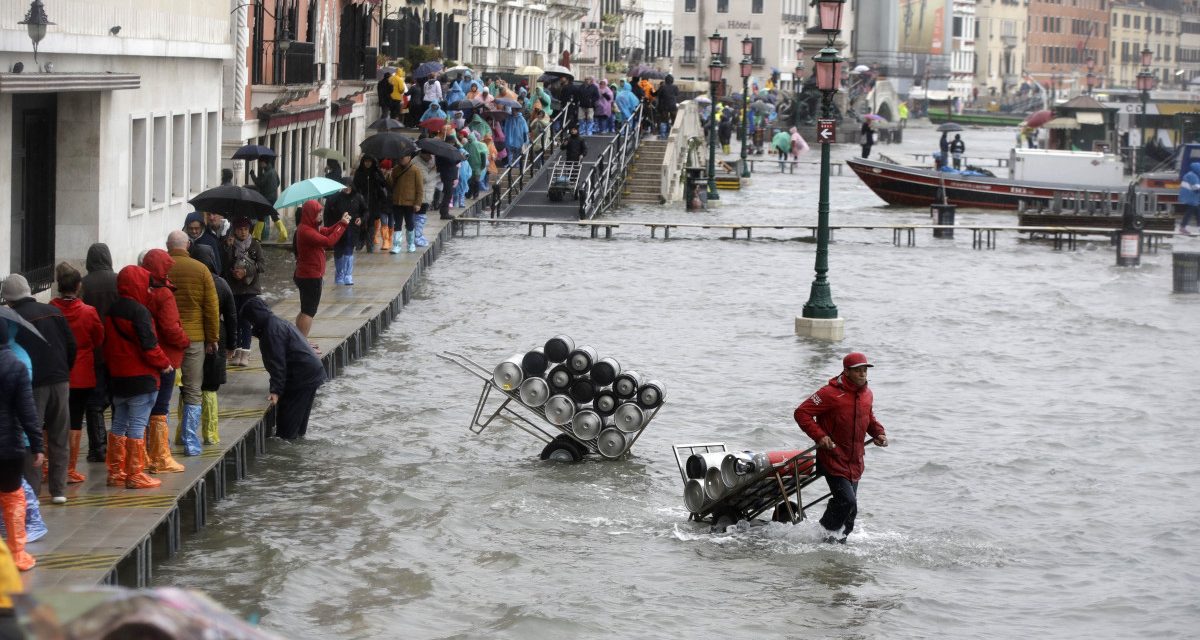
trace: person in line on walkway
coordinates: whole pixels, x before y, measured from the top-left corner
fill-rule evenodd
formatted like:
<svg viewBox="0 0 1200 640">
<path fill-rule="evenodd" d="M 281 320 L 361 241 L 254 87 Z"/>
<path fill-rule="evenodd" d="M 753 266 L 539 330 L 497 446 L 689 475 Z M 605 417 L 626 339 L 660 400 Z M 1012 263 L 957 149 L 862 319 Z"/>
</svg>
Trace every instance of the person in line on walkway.
<svg viewBox="0 0 1200 640">
<path fill-rule="evenodd" d="M 42 423 L 49 456 L 48 477 L 52 502 L 56 504 L 66 504 L 66 493 L 69 447 L 69 397 L 70 373 L 76 356 L 76 343 L 66 319 L 57 307 L 35 301 L 26 278 L 20 274 L 12 274 L 4 280 L 0 294 L 14 311 L 37 328 L 44 339 L 28 338 L 23 331 L 17 335 L 18 342 L 28 353 L 36 366 L 31 374 L 34 400 Z M 40 493 L 42 475 L 40 466 L 27 469 L 26 476 L 36 493 Z"/>
<path fill-rule="evenodd" d="M 393 119 L 400 120 L 403 116 L 405 109 L 409 104 L 406 99 L 406 95 L 408 88 L 405 81 L 404 73 L 403 69 L 399 69 L 390 76 L 389 81 L 391 88 L 390 94 L 391 116 Z"/>
<path fill-rule="evenodd" d="M 953 165 L 956 170 L 960 170 L 962 167 L 962 159 L 965 152 L 965 144 L 962 140 L 960 134 L 956 134 L 953 141 L 950 144 L 950 151 L 953 161 Z"/>
<path fill-rule="evenodd" d="M 194 246 L 191 251 L 192 257 L 209 268 L 217 294 L 220 317 L 219 329 L 220 343 L 217 349 L 205 355 L 201 385 L 202 399 L 201 419 L 203 445 L 220 445 L 219 432 L 219 406 L 217 393 L 226 380 L 226 354 L 232 352 L 236 345 L 237 318 L 236 313 L 236 305 L 231 288 L 219 273 L 216 257 L 207 246 Z"/>
<path fill-rule="evenodd" d="M 507 166 L 513 166 L 520 167 L 524 149 L 529 140 L 529 126 L 522 114 L 517 112 L 502 123 L 508 155 L 508 161 Z"/>
<path fill-rule="evenodd" d="M 464 147 L 467 152 L 467 163 L 471 171 L 466 197 L 475 198 L 480 194 L 481 186 L 484 182 L 484 175 L 486 174 L 488 158 L 488 149 L 486 145 L 479 141 L 479 134 L 474 131 L 468 131 L 468 139 Z"/>
<path fill-rule="evenodd" d="M 860 130 L 860 142 L 862 150 L 861 158 L 869 160 L 872 147 L 875 140 L 875 132 L 869 120 L 863 120 Z"/>
<path fill-rule="evenodd" d="M 784 172 L 786 163 L 791 152 L 792 143 L 790 134 L 779 129 L 772 138 L 771 143 L 772 149 L 778 154 L 779 168 L 780 173 Z"/>
<path fill-rule="evenodd" d="M 36 493 L 26 478 L 22 477 L 21 483 L 25 496 L 25 520 L 26 542 L 32 543 L 42 538 L 49 532 L 40 513 L 40 502 Z M 9 349 L 25 367 L 26 376 L 32 377 L 33 365 L 28 352 L 16 341 L 16 335 L 23 330 L 20 324 L 14 320 L 10 319 L 0 324 L 6 324 L 8 331 L 8 338 L 6 344 Z M 45 464 L 44 455 L 41 465 Z M 27 440 L 22 433 L 21 438 Z M 28 440 L 24 443 L 28 448 Z M 36 404 L 34 408 L 36 416 Z"/>
<path fill-rule="evenodd" d="M 201 245 L 207 246 L 214 251 L 219 251 L 223 243 L 223 236 L 212 230 L 206 225 L 205 214 L 194 210 L 186 216 L 183 230 L 187 233 L 191 244 L 188 246 Z M 224 226 L 224 220 L 222 216 L 220 226 Z"/>
<path fill-rule="evenodd" d="M 181 381 L 182 423 L 178 431 L 182 433 L 185 455 L 196 456 L 202 453 L 200 434 L 202 406 L 202 385 L 205 354 L 215 353 L 219 346 L 220 309 L 213 279 L 207 267 L 189 255 L 185 235 L 177 231 L 168 235 L 167 242 L 168 253 L 175 261 L 169 272 L 169 278 L 176 288 L 175 295 L 181 323 L 190 341 L 184 355 Z"/>
<path fill-rule="evenodd" d="M 459 208 L 465 207 L 469 187 L 471 180 L 471 169 L 468 160 L 466 149 L 460 146 L 459 149 L 462 159 L 458 164 L 458 179 L 456 180 L 454 198 L 452 205 Z"/>
<path fill-rule="evenodd" d="M 443 90 L 439 79 L 436 74 L 429 77 L 424 84 L 423 89 L 424 102 L 427 105 L 439 103 L 443 100 Z"/>
<path fill-rule="evenodd" d="M 599 96 L 598 87 L 592 77 L 588 76 L 584 79 L 584 84 L 578 92 L 579 106 L 578 110 L 581 135 L 588 136 L 595 134 L 595 106 Z"/>
<path fill-rule="evenodd" d="M 794 126 L 790 128 L 790 132 L 792 141 L 792 159 L 798 161 L 801 154 L 809 152 L 809 147 L 797 128 Z"/>
<path fill-rule="evenodd" d="M 424 230 L 427 220 L 428 211 L 432 208 L 436 193 L 441 184 L 437 176 L 433 155 L 427 152 L 421 152 L 413 163 L 421 173 L 423 189 L 422 194 L 422 203 L 418 212 L 414 214 L 414 220 L 415 242 L 417 247 L 423 247 L 428 246 L 428 242 L 424 235 Z M 484 152 L 486 156 L 486 146 Z"/>
<path fill-rule="evenodd" d="M 400 158 L 387 177 L 392 193 L 393 213 L 397 222 L 391 253 L 396 254 L 400 253 L 406 244 L 410 253 L 416 251 L 414 221 L 415 212 L 420 209 L 424 196 L 423 173 L 413 165 L 413 155 L 408 155 Z M 407 229 L 407 234 L 401 227 L 401 221 Z"/>
<path fill-rule="evenodd" d="M 327 158 L 323 177 L 340 182 L 343 176 L 343 170 L 340 162 L 332 158 Z"/>
<path fill-rule="evenodd" d="M 122 269 L 118 276 L 118 284 L 121 297 L 111 308 L 105 322 L 105 353 L 110 372 L 114 405 L 112 425 L 107 451 L 108 486 L 123 486 L 129 489 L 143 489 L 160 487 L 162 482 L 145 474 L 147 454 L 143 437 L 158 391 L 159 381 L 162 375 L 172 370 L 171 363 L 158 344 L 153 321 L 146 306 L 150 303 L 150 273 L 140 266 L 131 265 Z"/>
<path fill-rule="evenodd" d="M 380 118 L 394 117 L 392 110 L 392 104 L 391 91 L 392 93 L 391 81 L 392 73 L 385 72 L 383 76 L 376 85 L 377 101 L 381 110 Z"/>
<path fill-rule="evenodd" d="M 275 203 L 279 197 L 280 180 L 273 163 L 273 158 L 262 157 L 258 159 L 258 174 L 251 170 L 250 175 L 256 190 L 270 203 Z M 280 242 L 286 242 L 288 238 L 286 229 L 276 210 L 269 214 L 261 215 L 253 230 L 254 238 L 264 241 L 270 240 L 270 227 L 274 226 L 279 232 Z"/>
<path fill-rule="evenodd" d="M 376 246 L 382 243 L 381 232 L 387 234 L 390 241 L 390 229 L 392 222 L 390 214 L 390 202 L 387 181 L 374 156 L 367 154 L 363 154 L 353 176 L 355 191 L 363 197 L 368 209 L 368 215 L 364 220 L 363 230 L 360 235 L 360 248 L 365 247 L 368 252 L 373 252 Z"/>
<path fill-rule="evenodd" d="M 420 119 L 421 123 L 434 119 L 447 120 L 448 116 L 438 103 L 435 102 L 428 105 Z"/>
<path fill-rule="evenodd" d="M 150 293 L 145 305 L 153 321 L 155 333 L 158 344 L 171 366 L 169 370 L 158 373 L 159 381 L 154 403 L 149 414 L 144 437 L 148 460 L 145 471 L 153 474 L 182 472 L 186 468 L 173 458 L 170 445 L 169 413 L 176 380 L 183 363 L 185 353 L 191 342 L 181 322 L 175 295 L 175 287 L 168 276 L 176 261 L 165 251 L 155 248 L 146 252 L 140 264 L 149 274 Z"/>
<path fill-rule="evenodd" d="M 816 442 L 818 471 L 825 475 L 831 496 L 820 522 L 826 533 L 825 541 L 844 543 L 853 529 L 857 512 L 857 494 L 858 484 L 864 470 L 864 439 L 868 434 L 876 446 L 888 447 L 888 440 L 883 426 L 876 419 L 873 413 L 873 393 L 867 386 L 868 368 L 874 367 L 863 353 L 853 352 L 843 357 L 843 372 L 804 401 L 794 412 L 794 419 L 803 431 Z"/>
<path fill-rule="evenodd" d="M 82 301 L 95 308 L 102 323 L 109 308 L 118 298 L 117 289 L 117 275 L 113 269 L 110 251 L 105 243 L 93 243 L 88 250 L 85 265 L 87 273 L 82 280 Z M 95 370 L 96 386 L 87 406 L 85 417 L 87 426 L 88 448 L 87 461 L 92 462 L 103 462 L 105 458 L 105 449 L 107 442 L 107 430 L 105 424 L 105 411 L 110 404 L 107 380 L 107 369 L 103 360 L 103 350 L 98 348 L 95 352 Z"/>
<path fill-rule="evenodd" d="M 10 348 L 9 322 L 0 322 L 0 509 L 4 521 L 8 550 L 17 568 L 24 572 L 36 566 L 36 559 L 24 550 L 27 539 L 26 518 L 26 497 L 22 481 L 28 455 L 33 466 L 40 469 L 44 460 L 41 422 L 38 416 L 32 392 L 31 378 L 28 367 Z"/>
<path fill-rule="evenodd" d="M 906 101 L 902 101 L 898 106 L 899 127 L 902 131 L 906 126 L 907 121 L 909 114 L 909 109 Z"/>
<path fill-rule="evenodd" d="M 939 141 L 940 160 L 939 160 L 936 168 L 940 169 L 941 167 L 946 166 L 950 156 L 950 144 L 947 131 L 943 131 Z"/>
<path fill-rule="evenodd" d="M 250 298 L 261 295 L 262 291 L 260 277 L 266 270 L 266 264 L 262 246 L 250 234 L 251 222 L 248 217 L 241 217 L 234 222 L 233 232 L 227 238 L 223 249 L 225 253 L 225 262 L 228 266 L 227 279 L 234 296 L 235 308 L 239 308 Z M 237 340 L 234 351 L 228 358 L 231 366 L 248 366 L 251 342 L 251 328 L 244 318 L 238 317 Z"/>
<path fill-rule="evenodd" d="M 269 403 L 276 407 L 276 436 L 286 440 L 293 440 L 306 434 L 310 413 L 317 391 L 326 379 L 324 367 L 297 328 L 275 316 L 260 298 L 252 298 L 239 311 L 240 315 L 248 317 L 254 327 L 254 335 L 258 338 L 260 351 L 269 377 Z"/>
<path fill-rule="evenodd" d="M 76 357 L 70 372 L 69 391 L 69 456 L 67 476 L 67 484 L 82 483 L 87 478 L 77 471 L 77 461 L 83 433 L 82 429 L 88 404 L 96 388 L 95 353 L 102 352 L 104 338 L 103 325 L 96 310 L 79 299 L 82 277 L 78 270 L 65 261 L 56 266 L 56 280 L 60 296 L 51 300 L 51 304 L 58 308 L 66 319 L 76 342 Z"/>
<path fill-rule="evenodd" d="M 407 83 L 407 89 L 403 94 L 406 111 L 405 110 L 403 121 L 410 127 L 415 127 L 419 124 L 419 119 L 424 109 L 424 96 L 422 83 L 413 81 L 415 82 Z M 398 116 L 394 119 L 400 119 Z"/>
<path fill-rule="evenodd" d="M 598 84 L 598 95 L 595 105 L 595 111 L 596 133 L 610 133 L 614 132 L 613 120 L 612 116 L 613 112 L 615 96 L 613 91 L 610 87 L 607 79 L 602 78 Z"/>
<path fill-rule="evenodd" d="M 450 213 L 450 208 L 454 193 L 455 183 L 459 173 L 458 162 L 439 156 L 435 156 L 435 166 L 442 185 L 440 202 L 439 207 L 440 219 L 447 220 L 454 218 Z"/>
<path fill-rule="evenodd" d="M 531 113 L 529 127 L 530 127 L 529 136 L 531 143 L 530 157 L 538 164 L 535 168 L 540 168 L 547 160 L 545 153 L 549 151 L 547 143 L 551 122 L 546 113 L 536 106 Z M 479 140 L 478 144 L 482 144 L 486 156 L 486 144 Z M 486 171 L 482 174 L 486 176 Z"/>
<path fill-rule="evenodd" d="M 326 226 L 336 225 L 336 218 L 330 218 L 347 212 L 351 215 L 351 222 L 346 231 L 334 246 L 335 284 L 352 286 L 356 244 L 359 242 L 358 238 L 365 226 L 365 221 L 368 216 L 368 211 L 365 199 L 353 188 L 354 182 L 348 178 L 342 178 L 343 190 L 327 197 L 324 212 L 324 221 Z"/>
<path fill-rule="evenodd" d="M 301 222 L 296 234 L 296 263 L 293 279 L 299 290 L 300 309 L 295 322 L 301 334 L 307 338 L 320 303 L 326 263 L 326 249 L 334 246 L 344 233 L 350 221 L 350 215 L 346 212 L 333 227 L 320 227 L 322 205 L 313 199 L 304 203 L 301 208 Z"/>
<path fill-rule="evenodd" d="M 639 98 L 632 92 L 632 85 L 622 79 L 618 85 L 614 101 L 618 118 L 617 125 L 621 124 L 633 118 L 633 114 L 639 104 Z"/>
<path fill-rule="evenodd" d="M 234 186 L 233 179 L 234 181 L 234 174 L 232 169 L 226 168 L 221 168 L 220 186 Z"/>
<path fill-rule="evenodd" d="M 1189 220 L 1193 220 L 1200 227 L 1200 162 L 1192 162 L 1189 167 L 1189 171 L 1185 173 L 1181 181 L 1179 191 L 1179 202 L 1184 207 L 1184 212 L 1180 226 L 1180 233 L 1187 235 L 1193 235 L 1187 228 Z"/>
<path fill-rule="evenodd" d="M 485 192 L 489 191 L 495 179 L 499 174 L 499 167 L 497 163 L 498 151 L 494 142 L 494 138 L 491 133 L 486 133 L 482 135 L 481 140 L 488 150 L 488 157 L 485 170 L 481 177 L 480 191 Z M 441 187 L 439 182 L 439 193 Z"/>
<path fill-rule="evenodd" d="M 663 83 L 659 86 L 656 99 L 658 108 L 659 124 L 659 138 L 663 140 L 667 139 L 676 116 L 679 94 L 678 88 L 675 84 L 673 75 L 667 74 Z"/>
<path fill-rule="evenodd" d="M 579 130 L 578 126 L 572 126 L 569 131 L 569 136 L 563 141 L 561 145 L 565 155 L 565 160 L 572 162 L 581 162 L 586 156 L 588 152 L 587 142 L 579 134 Z"/>
</svg>

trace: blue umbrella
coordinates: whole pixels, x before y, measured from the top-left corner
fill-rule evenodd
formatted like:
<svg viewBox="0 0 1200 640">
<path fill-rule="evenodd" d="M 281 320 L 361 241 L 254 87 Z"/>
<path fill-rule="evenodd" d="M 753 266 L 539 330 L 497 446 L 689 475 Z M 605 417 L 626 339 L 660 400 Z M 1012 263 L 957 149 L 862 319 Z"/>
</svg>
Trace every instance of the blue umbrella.
<svg viewBox="0 0 1200 640">
<path fill-rule="evenodd" d="M 342 190 L 346 186 L 339 182 L 322 177 L 315 177 L 292 184 L 282 193 L 274 204 L 276 209 L 297 205 L 309 200 L 330 195 Z"/>
<path fill-rule="evenodd" d="M 232 159 L 241 159 L 252 160 L 262 158 L 275 158 L 277 154 L 271 149 L 267 147 L 254 144 L 249 144 L 241 147 L 233 154 Z"/>
<path fill-rule="evenodd" d="M 440 62 L 434 61 L 428 61 L 419 65 L 413 73 L 413 78 L 420 79 L 428 77 L 442 71 L 443 66 Z"/>
</svg>

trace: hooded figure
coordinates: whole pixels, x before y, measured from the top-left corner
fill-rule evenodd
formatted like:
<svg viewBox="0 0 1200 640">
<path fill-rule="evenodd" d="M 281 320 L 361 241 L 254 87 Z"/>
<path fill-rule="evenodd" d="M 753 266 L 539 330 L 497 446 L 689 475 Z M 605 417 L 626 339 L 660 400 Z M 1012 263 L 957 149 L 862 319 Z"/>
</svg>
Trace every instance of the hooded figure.
<svg viewBox="0 0 1200 640">
<path fill-rule="evenodd" d="M 613 125 L 612 116 L 615 96 L 606 79 L 601 79 L 598 84 L 598 88 L 595 106 L 595 115 L 597 130 L 598 133 L 609 133 L 613 131 Z"/>
<path fill-rule="evenodd" d="M 437 102 L 431 102 L 419 121 L 424 122 L 428 120 L 436 118 L 444 120 L 447 118 L 447 114 L 445 113 Z"/>
<path fill-rule="evenodd" d="M 809 147 L 797 128 L 797 127 L 792 126 L 789 131 L 791 135 L 792 144 L 791 151 L 793 158 L 797 160 L 800 154 L 809 151 Z"/>
<path fill-rule="evenodd" d="M 470 131 L 478 134 L 481 140 L 493 134 L 493 129 L 480 115 L 476 114 L 472 118 L 467 127 Z"/>
<path fill-rule="evenodd" d="M 517 114 L 506 119 L 502 126 L 505 136 L 505 140 L 508 150 L 509 166 L 519 164 L 525 145 L 528 141 L 529 133 L 529 128 L 525 118 Z"/>
<path fill-rule="evenodd" d="M 290 440 L 305 435 L 309 417 L 316 392 L 326 379 L 324 367 L 309 345 L 306 338 L 297 328 L 275 316 L 260 298 L 251 298 L 238 311 L 252 323 L 254 334 L 258 339 L 264 365 L 269 375 L 269 400 L 276 408 L 276 436 Z"/>
<path fill-rule="evenodd" d="M 87 271 L 82 280 L 82 301 L 95 308 L 102 322 L 109 308 L 118 298 L 117 289 L 117 275 L 113 268 L 110 250 L 105 243 L 94 243 L 89 247 L 85 264 Z M 87 404 L 85 415 L 89 450 L 87 458 L 88 462 L 103 462 L 105 458 L 104 448 L 107 440 L 107 432 L 105 424 L 105 410 L 108 406 L 107 371 L 103 359 L 102 350 L 97 350 L 95 362 L 96 370 L 96 387 Z"/>
<path fill-rule="evenodd" d="M 673 75 L 668 74 L 659 88 L 657 98 L 659 121 L 659 135 L 661 139 L 666 139 L 676 116 L 679 93 L 678 87 L 674 83 Z"/>
<path fill-rule="evenodd" d="M 142 265 L 150 274 L 150 299 L 145 305 L 153 318 L 157 338 L 160 347 L 173 367 L 170 371 L 161 373 L 156 400 L 151 410 L 145 436 L 148 461 L 146 467 L 147 472 L 153 474 L 182 472 L 186 468 L 174 459 L 171 452 L 168 420 L 171 399 L 174 391 L 176 379 L 190 341 L 182 326 L 174 293 L 175 289 L 169 278 L 169 273 L 174 264 L 174 259 L 166 252 L 160 249 L 151 249 L 142 257 Z"/>
<path fill-rule="evenodd" d="M 629 121 L 632 117 L 639 103 L 639 99 L 633 93 L 631 85 L 622 80 L 617 92 L 615 99 L 615 103 L 619 113 L 622 122 Z"/>
<path fill-rule="evenodd" d="M 1193 220 L 1200 226 L 1200 162 L 1194 162 L 1189 165 L 1189 170 L 1182 178 L 1179 190 L 1179 200 L 1185 209 L 1180 228 L 1181 234 L 1192 235 L 1187 229 L 1188 220 Z"/>
<path fill-rule="evenodd" d="M 301 220 L 295 235 L 296 266 L 294 273 L 294 281 L 299 289 L 301 308 L 295 323 L 303 335 L 307 336 L 319 305 L 326 264 L 325 250 L 334 246 L 343 235 L 347 227 L 347 222 L 343 219 L 330 227 L 320 227 L 322 206 L 316 200 L 309 200 L 304 203 L 301 209 Z"/>
<path fill-rule="evenodd" d="M 201 388 L 202 392 L 202 409 L 201 418 L 203 445 L 219 445 L 218 397 L 217 392 L 226 381 L 226 354 L 233 351 L 237 345 L 236 334 L 238 323 L 236 315 L 236 304 L 230 285 L 219 275 L 215 255 L 205 246 L 193 247 L 193 257 L 208 267 L 212 274 L 217 293 L 221 319 L 219 332 L 221 337 L 219 346 L 214 352 L 205 356 Z"/>
</svg>

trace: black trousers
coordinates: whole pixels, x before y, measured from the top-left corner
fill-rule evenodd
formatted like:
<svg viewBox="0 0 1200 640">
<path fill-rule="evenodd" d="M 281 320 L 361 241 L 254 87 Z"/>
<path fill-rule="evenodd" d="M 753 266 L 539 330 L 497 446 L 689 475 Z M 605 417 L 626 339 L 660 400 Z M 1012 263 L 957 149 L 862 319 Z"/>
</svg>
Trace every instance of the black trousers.
<svg viewBox="0 0 1200 640">
<path fill-rule="evenodd" d="M 293 439 L 305 436 L 311 411 L 319 386 L 300 389 L 285 389 L 276 406 L 276 436 L 285 439 Z"/>
<path fill-rule="evenodd" d="M 0 459 L 0 492 L 8 493 L 17 490 L 21 488 L 21 480 L 24 473 L 26 464 L 25 457 L 21 456 L 13 458 L 9 457 Z M 40 475 L 40 468 L 38 472 Z"/>
<path fill-rule="evenodd" d="M 450 217 L 449 211 L 454 189 L 454 181 L 457 177 L 442 176 L 442 195 L 439 209 L 440 213 L 440 218 L 445 219 Z"/>
<path fill-rule="evenodd" d="M 94 392 L 94 388 L 71 388 L 69 392 L 68 405 L 70 430 L 81 430 L 83 426 L 84 418 Z"/>
<path fill-rule="evenodd" d="M 832 494 L 827 504 L 826 510 L 820 520 L 820 524 L 828 531 L 835 533 L 840 530 L 843 535 L 848 535 L 853 530 L 857 509 L 856 495 L 858 482 L 852 482 L 845 478 L 826 474 L 825 478 Z"/>
</svg>

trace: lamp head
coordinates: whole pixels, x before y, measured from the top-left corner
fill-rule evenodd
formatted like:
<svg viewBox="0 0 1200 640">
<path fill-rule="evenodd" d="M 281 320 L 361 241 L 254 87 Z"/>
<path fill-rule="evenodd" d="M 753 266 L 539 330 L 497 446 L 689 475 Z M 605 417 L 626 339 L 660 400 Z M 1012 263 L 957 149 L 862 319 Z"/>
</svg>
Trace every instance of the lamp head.
<svg viewBox="0 0 1200 640">
<path fill-rule="evenodd" d="M 708 39 L 709 51 L 712 57 L 717 57 L 721 55 L 723 47 L 723 40 L 718 32 L 714 32 Z"/>
<path fill-rule="evenodd" d="M 43 39 L 46 33 L 47 25 L 55 24 L 49 20 L 44 8 L 42 0 L 32 0 L 28 11 L 24 20 L 18 23 L 26 26 L 29 37 L 35 46 Z"/>
<path fill-rule="evenodd" d="M 842 12 L 846 0 L 812 0 L 811 5 L 816 5 L 818 9 L 818 29 L 827 35 L 838 34 L 841 30 Z"/>
<path fill-rule="evenodd" d="M 1141 58 L 1141 63 L 1143 67 L 1147 67 L 1151 65 L 1153 58 L 1153 51 L 1148 48 L 1148 46 L 1140 52 Z"/>
<path fill-rule="evenodd" d="M 740 63 L 740 74 L 743 79 L 748 78 L 752 73 L 752 62 L 747 58 Z"/>
<path fill-rule="evenodd" d="M 840 87 L 842 71 L 844 60 L 838 54 L 837 50 L 831 47 L 827 47 L 822 49 L 814 59 L 816 66 L 817 87 L 820 91 L 832 93 L 838 91 Z"/>
<path fill-rule="evenodd" d="M 291 38 L 290 32 L 285 31 L 282 38 L 278 41 L 277 45 L 281 53 L 286 54 L 290 48 L 293 42 Z"/>
<path fill-rule="evenodd" d="M 753 52 L 753 40 L 747 35 L 742 41 L 742 50 L 743 56 L 748 58 L 752 56 Z"/>
</svg>

